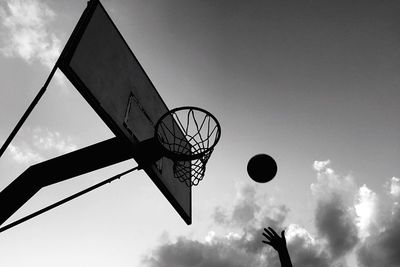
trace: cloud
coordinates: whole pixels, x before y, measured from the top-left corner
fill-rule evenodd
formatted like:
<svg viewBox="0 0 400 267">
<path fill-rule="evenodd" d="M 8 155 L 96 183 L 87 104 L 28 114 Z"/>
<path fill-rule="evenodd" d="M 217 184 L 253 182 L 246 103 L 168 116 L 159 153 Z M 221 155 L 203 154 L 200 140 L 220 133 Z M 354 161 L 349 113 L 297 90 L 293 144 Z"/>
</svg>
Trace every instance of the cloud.
<svg viewBox="0 0 400 267">
<path fill-rule="evenodd" d="M 383 225 L 381 231 L 370 236 L 363 242 L 358 251 L 358 258 L 361 265 L 366 267 L 373 266 L 400 266 L 400 246 L 399 248 L 400 240 L 400 215 L 397 209 L 393 214 L 389 215 L 390 219 L 387 224 Z"/>
<path fill-rule="evenodd" d="M 49 24 L 56 16 L 55 12 L 49 8 L 46 4 L 38 0 L 3 0 L 0 7 L 1 23 L 4 30 L 2 34 L 2 47 L 0 51 L 5 57 L 19 57 L 29 63 L 37 60 L 39 63 L 48 68 L 52 68 L 56 61 L 61 51 L 61 42 L 55 35 L 49 31 Z"/>
<path fill-rule="evenodd" d="M 256 202 L 256 190 L 254 186 L 247 185 L 240 188 L 237 202 L 233 209 L 231 217 L 231 221 L 235 224 L 241 226 L 245 226 L 252 223 L 256 219 L 256 215 L 259 210 L 260 212 L 260 206 Z"/>
<path fill-rule="evenodd" d="M 341 195 L 341 199 L 345 202 L 346 205 L 352 203 L 354 194 L 357 192 L 357 186 L 354 181 L 353 177 L 349 175 L 345 176 L 341 176 L 336 173 L 330 166 L 330 160 L 325 161 L 314 161 L 313 167 L 316 172 L 317 177 L 317 181 L 311 184 L 311 191 L 314 197 L 319 201 L 330 201 L 331 198 L 337 195 Z"/>
<path fill-rule="evenodd" d="M 290 211 L 286 205 L 277 203 L 270 197 L 261 193 L 259 188 L 249 184 L 239 186 L 236 198 L 232 202 L 232 206 L 216 207 L 212 216 L 214 229 L 209 232 L 203 240 L 197 240 L 179 236 L 175 241 L 168 241 L 158 246 L 143 258 L 143 265 L 149 267 L 169 267 L 192 266 L 201 267 L 206 266 L 217 267 L 234 266 L 239 267 L 246 266 L 250 267 L 255 266 L 280 267 L 279 258 L 276 251 L 262 243 L 262 233 L 264 227 L 271 226 L 278 232 L 285 228 L 288 248 L 294 266 L 303 267 L 347 267 L 346 257 L 350 254 L 355 256 L 360 266 L 368 267 L 377 266 L 400 266 L 400 201 L 400 179 L 393 177 L 384 184 L 385 194 L 376 193 L 366 185 L 357 186 L 355 178 L 349 175 L 340 175 L 331 166 L 331 160 L 315 161 L 313 165 L 316 175 L 316 181 L 310 186 L 314 207 L 314 220 L 315 232 L 311 232 L 299 224 L 293 222 L 287 225 L 287 217 Z M 217 232 L 218 227 L 222 227 L 222 233 Z"/>
<path fill-rule="evenodd" d="M 331 261 L 328 254 L 324 250 L 323 243 L 313 237 L 308 231 L 296 224 L 290 224 L 287 228 L 284 224 L 289 210 L 285 205 L 274 203 L 273 199 L 264 196 L 256 197 L 259 193 L 253 185 L 246 184 L 240 187 L 233 206 L 229 210 L 217 207 L 212 217 L 216 225 L 222 226 L 228 233 L 224 235 L 218 234 L 214 231 L 209 232 L 203 241 L 193 240 L 180 236 L 175 242 L 168 242 L 159 246 L 143 259 L 143 265 L 150 267 L 176 267 L 183 266 L 188 267 L 192 266 L 201 267 L 220 267 L 231 266 L 242 267 L 265 266 L 276 267 L 280 266 L 279 258 L 276 252 L 270 247 L 262 243 L 263 238 L 262 233 L 264 227 L 270 226 L 279 231 L 286 228 L 287 242 L 294 266 L 331 266 Z M 265 202 L 261 203 L 262 199 L 269 199 Z"/>
<path fill-rule="evenodd" d="M 317 182 L 311 185 L 311 190 L 315 199 L 316 204 L 315 215 L 315 224 L 320 236 L 326 239 L 332 257 L 336 259 L 344 256 L 351 251 L 358 244 L 358 229 L 355 220 L 355 213 L 353 208 L 354 196 L 357 191 L 357 188 L 351 176 L 342 177 L 335 173 L 333 169 L 329 168 L 330 160 L 321 162 L 319 161 L 314 162 L 314 168 L 317 172 Z"/>
<path fill-rule="evenodd" d="M 63 137 L 58 131 L 52 132 L 47 129 L 35 128 L 33 131 L 33 145 L 37 148 L 43 151 L 55 151 L 61 153 L 67 153 L 76 150 L 77 146 L 72 143 L 71 137 Z"/>
<path fill-rule="evenodd" d="M 326 167 L 330 164 L 330 160 L 325 160 L 327 161 L 314 161 L 313 166 L 314 170 L 316 170 L 318 172 L 330 170 L 330 169 Z"/>
<path fill-rule="evenodd" d="M 32 164 L 41 162 L 43 159 L 41 155 L 31 150 L 32 149 L 26 146 L 22 147 L 18 147 L 12 144 L 10 144 L 8 148 L 9 153 L 10 153 L 13 160 L 20 164 Z"/>
<path fill-rule="evenodd" d="M 372 266 L 400 266 L 400 208 L 399 204 L 400 196 L 397 191 L 397 187 L 399 182 L 399 178 L 393 177 L 388 182 L 389 186 L 385 186 L 387 197 L 383 196 L 377 196 L 375 207 L 371 216 L 371 221 L 375 222 L 373 230 L 369 232 L 369 236 L 361 243 L 357 253 L 359 262 L 361 266 L 369 267 Z"/>
<path fill-rule="evenodd" d="M 315 213 L 315 223 L 321 237 L 325 237 L 328 242 L 329 250 L 333 257 L 339 257 L 355 250 L 359 266 L 369 267 L 376 266 L 400 266 L 400 224 L 400 179 L 393 177 L 382 186 L 387 191 L 383 194 L 377 194 L 365 184 L 358 188 L 351 176 L 339 176 L 330 166 L 330 161 L 315 162 L 314 168 L 317 172 L 317 182 L 311 186 L 317 205 Z"/>
<path fill-rule="evenodd" d="M 320 236 L 326 238 L 329 246 L 329 250 L 332 254 L 332 256 L 336 258 L 344 256 L 354 248 L 358 242 L 358 234 L 356 226 L 353 219 L 342 204 L 339 197 L 330 199 L 333 201 L 318 204 L 315 215 L 316 227 L 319 232 Z"/>
<path fill-rule="evenodd" d="M 13 160 L 20 164 L 31 164 L 40 162 L 46 159 L 48 159 L 60 154 L 64 154 L 73 151 L 77 149 L 77 147 L 72 141 L 71 137 L 66 137 L 56 131 L 51 131 L 47 129 L 43 129 L 38 127 L 33 130 L 28 129 L 21 133 L 20 141 L 14 142 L 8 146 L 8 150 Z"/>
<path fill-rule="evenodd" d="M 143 265 L 151 267 L 189 267 L 193 266 L 198 267 L 250 267 L 261 266 L 266 261 L 261 258 L 254 257 L 242 250 L 236 248 L 232 243 L 233 237 L 214 238 L 212 242 L 204 243 L 197 241 L 188 239 L 181 237 L 176 242 L 163 244 L 154 251 L 151 256 L 147 257 L 143 260 Z"/>
<path fill-rule="evenodd" d="M 371 190 L 364 184 L 359 190 L 355 206 L 356 218 L 356 223 L 359 230 L 359 237 L 363 240 L 368 237 L 373 229 L 371 228 L 376 228 L 376 222 L 373 218 L 376 216 L 377 204 L 378 203 L 377 194 Z"/>
<path fill-rule="evenodd" d="M 400 197 L 400 179 L 395 177 L 392 177 L 390 181 L 390 194 L 394 196 L 395 197 Z"/>
<path fill-rule="evenodd" d="M 290 224 L 286 233 L 286 237 L 288 244 L 288 249 L 290 252 L 291 259 L 295 266 L 314 266 L 323 267 L 331 265 L 331 261 L 329 255 L 325 249 L 323 244 L 324 243 L 314 237 L 305 229 L 295 224 Z"/>
<path fill-rule="evenodd" d="M 289 211 L 289 209 L 284 205 L 274 203 L 273 199 L 269 198 L 266 202 L 262 202 L 263 197 L 259 196 L 255 186 L 251 184 L 244 184 L 238 188 L 238 192 L 236 198 L 233 203 L 233 206 L 228 210 L 225 208 L 218 206 L 216 207 L 212 216 L 216 224 L 223 225 L 224 227 L 252 229 L 256 225 L 262 225 L 267 224 L 273 227 L 282 225 Z"/>
<path fill-rule="evenodd" d="M 212 216 L 213 221 L 216 223 L 221 225 L 228 224 L 228 218 L 226 213 L 223 208 L 219 207 L 216 207 Z"/>
<path fill-rule="evenodd" d="M 255 187 L 247 183 L 246 185 L 239 187 L 235 202 L 231 210 L 227 210 L 219 206 L 215 208 L 213 216 L 215 223 L 223 225 L 231 226 L 244 227 L 248 225 L 252 225 L 256 219 L 256 214 L 260 211 L 260 207 L 256 201 L 256 191 Z"/>
</svg>

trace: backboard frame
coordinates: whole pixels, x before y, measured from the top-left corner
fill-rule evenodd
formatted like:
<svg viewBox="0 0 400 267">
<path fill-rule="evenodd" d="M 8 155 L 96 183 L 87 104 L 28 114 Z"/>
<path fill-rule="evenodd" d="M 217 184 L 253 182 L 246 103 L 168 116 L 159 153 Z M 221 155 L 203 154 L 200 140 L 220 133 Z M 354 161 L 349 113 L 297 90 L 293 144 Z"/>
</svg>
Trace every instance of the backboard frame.
<svg viewBox="0 0 400 267">
<path fill-rule="evenodd" d="M 130 52 L 130 54 L 137 65 L 143 73 L 145 78 L 159 98 L 166 111 L 170 110 L 169 109 L 157 91 L 155 87 L 134 54 L 120 32 L 103 6 L 98 0 L 90 0 L 85 10 L 80 18 L 67 43 L 65 46 L 57 63 L 59 67 L 78 91 L 117 137 L 127 139 L 132 143 L 132 155 L 135 160 L 138 161 L 139 157 L 135 152 L 135 144 L 140 141 L 132 134 L 132 141 L 127 138 L 126 134 L 109 114 L 71 66 L 71 61 L 78 46 L 97 8 L 101 8 L 104 12 L 126 47 Z M 189 226 L 192 222 L 192 197 L 191 187 L 184 186 L 187 188 L 189 196 L 189 206 L 187 210 L 184 209 L 174 195 L 163 182 L 161 178 L 161 174 L 158 170 L 160 167 L 155 164 L 148 166 L 144 166 L 144 170 L 171 204 L 178 213 Z M 131 101 L 130 97 L 127 101 Z M 129 107 L 130 103 L 126 103 Z"/>
</svg>

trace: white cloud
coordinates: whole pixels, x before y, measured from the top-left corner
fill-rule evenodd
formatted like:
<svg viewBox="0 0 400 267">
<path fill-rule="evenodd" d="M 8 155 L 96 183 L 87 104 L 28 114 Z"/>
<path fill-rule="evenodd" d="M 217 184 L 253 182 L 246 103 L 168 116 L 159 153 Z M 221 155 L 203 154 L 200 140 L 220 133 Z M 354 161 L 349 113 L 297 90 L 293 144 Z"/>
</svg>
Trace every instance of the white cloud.
<svg viewBox="0 0 400 267">
<path fill-rule="evenodd" d="M 330 160 L 329 159 L 325 161 L 314 161 L 313 166 L 314 169 L 319 172 L 323 170 L 330 164 Z"/>
<path fill-rule="evenodd" d="M 395 197 L 399 197 L 400 195 L 400 179 L 395 177 L 392 177 L 390 183 L 390 194 Z"/>
<path fill-rule="evenodd" d="M 355 207 L 356 217 L 357 215 L 356 221 L 359 231 L 359 237 L 363 240 L 370 235 L 370 226 L 375 223 L 374 219 L 376 210 L 377 201 L 377 197 L 376 193 L 371 190 L 364 184 L 359 190 L 357 198 L 357 202 L 354 207 Z"/>
<path fill-rule="evenodd" d="M 205 238 L 205 242 L 208 243 L 212 243 L 214 238 L 216 235 L 217 234 L 213 231 L 210 231 Z"/>
<path fill-rule="evenodd" d="M 377 223 L 374 231 L 370 231 L 369 236 L 364 239 L 361 243 L 357 252 L 358 259 L 361 265 L 365 267 L 384 266 L 400 266 L 400 247 L 398 246 L 400 243 L 400 208 L 397 204 L 397 199 L 393 198 L 392 187 L 389 187 L 387 193 L 391 194 L 392 197 L 386 198 L 384 197 L 388 195 L 377 195 L 378 203 L 375 213 L 374 211 L 371 216 L 371 221 Z M 390 179 L 391 184 L 396 183 L 396 179 Z"/>
<path fill-rule="evenodd" d="M 379 195 L 364 185 L 359 188 L 355 184 L 354 179 L 350 176 L 343 177 L 337 174 L 333 169 L 329 168 L 330 162 L 324 161 L 313 165 L 317 173 L 317 182 L 310 187 L 317 202 L 317 208 L 315 212 L 316 226 L 319 233 L 319 237 L 324 237 L 328 242 L 330 252 L 338 256 L 345 255 L 355 249 L 358 262 L 361 266 L 367 267 L 378 266 L 400 266 L 400 250 L 398 245 L 400 241 L 400 207 L 397 203 L 400 192 L 400 182 L 398 178 L 394 177 L 384 184 L 388 194 L 383 194 Z"/>
<path fill-rule="evenodd" d="M 41 150 L 48 151 L 54 150 L 54 151 L 62 153 L 67 153 L 76 150 L 77 147 L 72 142 L 70 137 L 62 137 L 60 133 L 56 131 L 54 132 L 50 131 L 47 129 L 36 128 L 33 132 L 33 143 L 35 147 Z"/>
<path fill-rule="evenodd" d="M 24 164 L 30 164 L 37 163 L 50 158 L 76 150 L 77 146 L 72 142 L 72 138 L 68 136 L 65 136 L 60 133 L 56 131 L 51 131 L 47 129 L 43 129 L 38 127 L 33 130 L 27 129 L 21 133 L 21 137 L 22 141 L 15 141 L 9 145 L 8 150 L 11 156 L 17 163 Z"/>
<path fill-rule="evenodd" d="M 182 266 L 211 267 L 251 267 L 266 266 L 266 261 L 260 257 L 255 257 L 254 254 L 247 252 L 239 248 L 229 239 L 222 237 L 216 239 L 211 243 L 205 243 L 181 237 L 176 242 L 163 244 L 159 246 L 148 256 L 143 259 L 143 265 L 151 267 L 163 267 Z M 267 265 L 270 266 L 277 266 L 275 265 Z"/>
<path fill-rule="evenodd" d="M 263 238 L 262 233 L 264 227 L 271 226 L 279 232 L 285 228 L 283 224 L 287 216 L 288 208 L 284 205 L 277 205 L 271 198 L 257 197 L 260 192 L 254 186 L 247 184 L 239 187 L 236 199 L 232 201 L 233 206 L 223 211 L 219 206 L 214 210 L 219 216 L 213 216 L 217 225 L 222 225 L 227 233 L 222 235 L 212 231 L 208 233 L 203 242 L 180 237 L 174 242 L 168 242 L 160 245 L 148 255 L 144 257 L 143 265 L 151 267 L 192 266 L 203 267 L 240 267 L 265 266 L 276 267 L 280 266 L 279 258 L 275 250 L 261 242 Z M 318 266 L 323 267 L 333 266 L 328 254 L 324 250 L 322 243 L 317 240 L 306 230 L 292 223 L 287 229 L 287 236 L 288 246 L 294 266 Z M 263 199 L 269 199 L 266 201 L 260 202 Z"/>
<path fill-rule="evenodd" d="M 25 148 L 18 147 L 12 144 L 10 144 L 8 148 L 9 153 L 10 151 L 11 156 L 17 163 L 22 164 L 31 164 L 41 162 L 43 159 L 38 153 L 34 152 L 28 147 L 23 147 Z"/>
<path fill-rule="evenodd" d="M 1 23 L 6 32 L 2 34 L 3 44 L 0 50 L 3 55 L 9 57 L 19 57 L 29 63 L 37 60 L 43 65 L 49 68 L 52 68 L 60 53 L 61 49 L 60 41 L 54 34 L 49 31 L 49 22 L 53 20 L 56 16 L 55 12 L 49 8 L 46 4 L 37 0 L 3 0 L 0 7 Z"/>
<path fill-rule="evenodd" d="M 345 176 L 338 175 L 333 169 L 329 167 L 331 163 L 329 159 L 325 161 L 315 161 L 313 166 L 317 173 L 317 181 L 311 184 L 311 191 L 314 197 L 319 200 L 325 200 L 329 201 L 336 196 L 340 196 L 341 200 L 345 202 L 346 205 L 352 203 L 354 196 L 358 189 L 354 181 L 353 177 L 349 175 Z"/>
<path fill-rule="evenodd" d="M 237 202 L 233 209 L 231 221 L 235 223 L 240 226 L 245 226 L 250 224 L 251 225 L 257 213 L 260 209 L 260 206 L 256 202 L 256 190 L 254 186 L 247 185 L 242 187 L 239 189 L 237 197 L 238 197 Z"/>
<path fill-rule="evenodd" d="M 286 229 L 286 238 L 289 252 L 294 266 L 344 267 L 348 265 L 346 258 L 350 255 L 355 256 L 359 266 L 400 266 L 400 205 L 396 204 L 399 196 L 400 184 L 399 178 L 394 177 L 385 184 L 386 194 L 377 194 L 365 185 L 360 187 L 356 185 L 353 177 L 340 175 L 330 167 L 331 161 L 315 161 L 313 167 L 316 172 L 317 180 L 311 186 L 311 191 L 315 205 L 314 214 L 315 234 L 292 221 L 288 226 L 284 226 L 289 210 L 286 206 L 274 203 L 273 199 L 260 195 L 259 188 L 249 185 L 242 185 L 237 188 L 238 192 L 236 199 L 232 199 L 232 206 L 216 207 L 213 216 L 215 229 L 222 225 L 224 234 L 220 234 L 216 231 L 210 231 L 202 242 L 181 237 L 175 242 L 169 242 L 159 245 L 143 259 L 143 265 L 152 267 L 189 266 L 225 267 L 230 266 L 244 267 L 261 266 L 280 267 L 276 251 L 262 243 L 262 237 L 263 227 L 270 226 L 280 233 L 281 229 Z"/>
<path fill-rule="evenodd" d="M 320 236 L 325 239 L 328 243 L 329 250 L 334 258 L 339 259 L 347 254 L 355 247 L 358 242 L 358 230 L 355 222 L 354 203 L 354 197 L 357 191 L 356 184 L 351 176 L 339 176 L 333 169 L 329 168 L 330 162 L 328 159 L 327 161 L 314 161 L 314 168 L 317 172 L 317 182 L 311 185 L 311 190 L 316 204 L 315 213 L 315 225 Z"/>
<path fill-rule="evenodd" d="M 304 239 L 307 244 L 312 245 L 316 243 L 316 241 L 315 239 L 307 230 L 296 224 L 290 224 L 287 229 L 286 232 L 286 239 L 289 243 L 294 239 L 297 237 L 302 237 L 300 238 Z"/>
<path fill-rule="evenodd" d="M 316 266 L 323 267 L 334 266 L 334 260 L 330 259 L 329 254 L 325 247 L 323 240 L 316 238 L 312 235 L 304 228 L 296 224 L 290 224 L 286 231 L 286 238 L 288 243 L 288 247 L 292 261 L 294 263 L 294 266 Z"/>
</svg>

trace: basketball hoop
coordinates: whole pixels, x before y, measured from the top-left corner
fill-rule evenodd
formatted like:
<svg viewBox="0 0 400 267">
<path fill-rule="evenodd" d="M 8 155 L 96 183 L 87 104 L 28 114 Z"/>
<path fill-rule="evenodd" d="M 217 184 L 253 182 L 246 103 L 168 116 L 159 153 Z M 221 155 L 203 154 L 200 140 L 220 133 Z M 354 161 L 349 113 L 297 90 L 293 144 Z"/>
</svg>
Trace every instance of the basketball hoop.
<svg viewBox="0 0 400 267">
<path fill-rule="evenodd" d="M 155 127 L 155 138 L 163 150 L 163 154 L 174 161 L 174 175 L 180 182 L 185 182 L 187 186 L 197 185 L 203 178 L 205 173 L 206 165 L 212 153 L 215 146 L 219 141 L 221 133 L 221 128 L 219 123 L 215 117 L 209 112 L 200 108 L 188 106 L 184 106 L 170 110 L 159 119 Z"/>
</svg>

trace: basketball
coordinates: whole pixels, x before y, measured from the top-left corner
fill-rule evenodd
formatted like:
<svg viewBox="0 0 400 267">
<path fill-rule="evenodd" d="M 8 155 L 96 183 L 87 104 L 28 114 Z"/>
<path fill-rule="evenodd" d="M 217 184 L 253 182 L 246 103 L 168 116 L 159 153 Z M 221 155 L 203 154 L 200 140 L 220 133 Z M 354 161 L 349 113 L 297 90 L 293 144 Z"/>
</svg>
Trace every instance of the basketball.
<svg viewBox="0 0 400 267">
<path fill-rule="evenodd" d="M 274 159 L 270 156 L 266 154 L 258 154 L 254 156 L 248 161 L 247 168 L 248 175 L 256 182 L 261 183 L 265 183 L 271 181 L 275 176 L 277 172 L 277 165 Z"/>
</svg>

